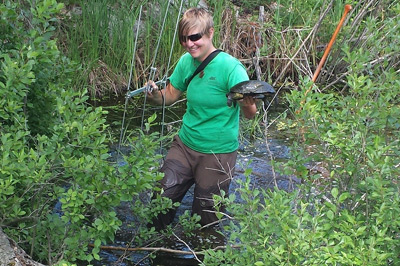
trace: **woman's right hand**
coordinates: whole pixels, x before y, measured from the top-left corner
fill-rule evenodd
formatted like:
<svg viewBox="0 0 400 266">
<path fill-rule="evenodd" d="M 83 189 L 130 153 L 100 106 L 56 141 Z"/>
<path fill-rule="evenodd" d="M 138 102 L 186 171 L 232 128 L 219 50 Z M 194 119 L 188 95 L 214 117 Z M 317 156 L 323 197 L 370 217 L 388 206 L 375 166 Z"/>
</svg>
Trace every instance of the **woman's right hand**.
<svg viewBox="0 0 400 266">
<path fill-rule="evenodd" d="M 158 87 L 154 81 L 150 80 L 144 84 L 146 85 L 144 86 L 148 87 L 146 90 L 147 97 L 153 102 L 156 103 L 158 103 L 159 99 L 163 98 L 162 97 L 161 92 L 158 88 Z"/>
<path fill-rule="evenodd" d="M 165 88 L 165 89 L 160 90 L 153 80 L 151 80 L 147 82 L 146 81 L 145 86 L 148 84 L 151 89 L 147 90 L 146 93 L 149 100 L 152 104 L 158 105 L 162 105 L 164 100 L 166 105 L 170 105 L 178 100 L 178 99 L 182 93 L 181 91 L 174 88 L 171 83 L 168 82 Z"/>
</svg>

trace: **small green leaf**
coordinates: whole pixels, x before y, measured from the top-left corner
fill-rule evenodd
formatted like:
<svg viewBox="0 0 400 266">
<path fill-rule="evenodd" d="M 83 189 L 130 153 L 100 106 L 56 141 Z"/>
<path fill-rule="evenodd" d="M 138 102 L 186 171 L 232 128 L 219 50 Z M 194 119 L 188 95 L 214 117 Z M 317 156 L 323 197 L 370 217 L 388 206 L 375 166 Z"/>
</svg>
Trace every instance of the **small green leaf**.
<svg viewBox="0 0 400 266">
<path fill-rule="evenodd" d="M 100 239 L 96 239 L 94 243 L 95 248 L 96 247 L 99 247 L 101 244 L 101 240 Z"/>
<path fill-rule="evenodd" d="M 332 196 L 336 199 L 338 195 L 338 189 L 337 188 L 333 188 L 331 192 Z"/>
<path fill-rule="evenodd" d="M 362 234 L 363 234 L 366 229 L 366 226 L 361 226 L 363 227 L 358 228 L 356 233 L 357 235 L 358 236 Z"/>
<path fill-rule="evenodd" d="M 86 202 L 88 204 L 94 204 L 95 202 L 93 198 L 89 198 L 91 199 L 87 199 Z"/>
<path fill-rule="evenodd" d="M 341 203 L 345 201 L 350 195 L 348 192 L 344 192 L 346 193 L 342 193 L 339 197 L 338 202 Z"/>
<path fill-rule="evenodd" d="M 333 220 L 334 216 L 334 213 L 330 210 L 328 210 L 326 214 L 329 219 L 332 220 Z"/>
<path fill-rule="evenodd" d="M 97 254 L 93 254 L 94 259 L 96 260 L 100 260 L 100 258 L 99 254 L 95 253 Z"/>
<path fill-rule="evenodd" d="M 336 205 L 332 204 L 332 203 L 327 201 L 326 203 L 325 201 L 325 204 L 328 208 L 334 212 L 338 211 L 337 210 L 337 209 Z"/>
</svg>

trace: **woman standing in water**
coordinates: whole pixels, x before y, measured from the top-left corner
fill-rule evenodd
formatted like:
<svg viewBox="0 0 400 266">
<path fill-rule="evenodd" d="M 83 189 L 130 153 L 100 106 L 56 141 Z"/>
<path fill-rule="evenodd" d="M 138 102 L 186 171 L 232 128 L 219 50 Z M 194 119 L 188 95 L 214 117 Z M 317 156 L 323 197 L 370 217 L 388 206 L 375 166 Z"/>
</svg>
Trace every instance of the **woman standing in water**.
<svg viewBox="0 0 400 266">
<path fill-rule="evenodd" d="M 213 18 L 209 12 L 202 8 L 190 8 L 184 14 L 179 23 L 179 39 L 181 44 L 187 51 L 179 60 L 173 72 L 165 89 L 159 91 L 153 81 L 148 82 L 154 89 L 148 92 L 148 99 L 152 104 L 161 105 L 165 99 L 165 105 L 170 105 L 178 100 L 182 93 L 186 91 L 187 101 L 187 108 L 183 118 L 183 123 L 178 135 L 174 139 L 161 170 L 164 174 L 161 184 L 163 191 L 162 196 L 170 198 L 174 202 L 180 202 L 191 186 L 195 183 L 192 212 L 200 215 L 202 225 L 210 224 L 218 220 L 215 214 L 213 198 L 214 194 L 219 195 L 222 189 L 227 195 L 234 171 L 237 156 L 240 112 L 248 119 L 253 118 L 257 111 L 255 101 L 252 97 L 246 97 L 235 106 L 228 107 L 226 95 L 231 87 L 249 78 L 243 65 L 235 58 L 224 52 L 218 53 L 206 67 L 190 81 L 191 77 L 197 68 L 209 55 L 217 50 L 214 46 L 212 41 L 214 34 Z M 173 208 L 165 214 L 160 214 L 152 224 L 158 229 L 162 229 L 173 221 L 176 212 Z"/>
</svg>

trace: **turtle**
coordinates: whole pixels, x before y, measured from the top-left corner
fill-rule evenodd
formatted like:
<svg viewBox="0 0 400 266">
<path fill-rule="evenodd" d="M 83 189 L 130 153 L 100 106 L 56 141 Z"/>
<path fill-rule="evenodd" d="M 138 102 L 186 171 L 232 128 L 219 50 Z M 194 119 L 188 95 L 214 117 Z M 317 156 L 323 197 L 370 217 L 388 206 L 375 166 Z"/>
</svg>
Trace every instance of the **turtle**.
<svg viewBox="0 0 400 266">
<path fill-rule="evenodd" d="M 233 102 L 236 106 L 236 101 L 244 98 L 244 96 L 252 96 L 255 98 L 262 99 L 266 107 L 268 104 L 267 95 L 272 96 L 276 93 L 272 86 L 265 81 L 253 80 L 248 80 L 239 83 L 234 86 L 230 89 L 230 92 L 226 94 L 227 100 L 227 104 L 230 108 Z"/>
</svg>

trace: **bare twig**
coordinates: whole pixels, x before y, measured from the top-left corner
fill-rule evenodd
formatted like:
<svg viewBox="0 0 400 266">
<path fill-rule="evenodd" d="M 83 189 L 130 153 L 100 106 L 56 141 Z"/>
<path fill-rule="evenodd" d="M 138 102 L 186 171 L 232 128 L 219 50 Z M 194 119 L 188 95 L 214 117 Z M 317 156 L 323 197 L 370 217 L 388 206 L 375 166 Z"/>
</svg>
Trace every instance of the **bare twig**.
<svg viewBox="0 0 400 266">
<path fill-rule="evenodd" d="M 227 217 L 228 219 L 233 220 L 235 219 L 233 217 L 228 215 L 228 214 L 222 212 L 209 210 L 202 210 L 205 212 L 214 213 L 218 213 L 223 215 Z"/>
<path fill-rule="evenodd" d="M 266 108 L 263 104 L 264 112 L 263 118 L 263 122 L 265 129 L 265 142 L 268 153 L 269 159 L 270 157 L 271 166 L 273 177 L 274 184 L 277 189 L 278 187 L 276 173 L 274 167 L 272 163 L 273 159 L 273 156 L 271 151 L 269 147 L 268 134 L 268 113 Z"/>
<path fill-rule="evenodd" d="M 205 265 L 197 256 L 195 251 L 192 250 L 186 242 L 181 239 L 174 233 L 172 233 L 176 239 L 185 245 L 193 255 L 196 260 L 201 264 L 199 265 Z"/>
<path fill-rule="evenodd" d="M 222 219 L 212 222 L 201 227 L 200 230 L 202 230 L 210 227 L 220 223 L 221 222 L 226 221 L 224 220 L 228 220 L 226 218 L 222 218 Z"/>
</svg>

